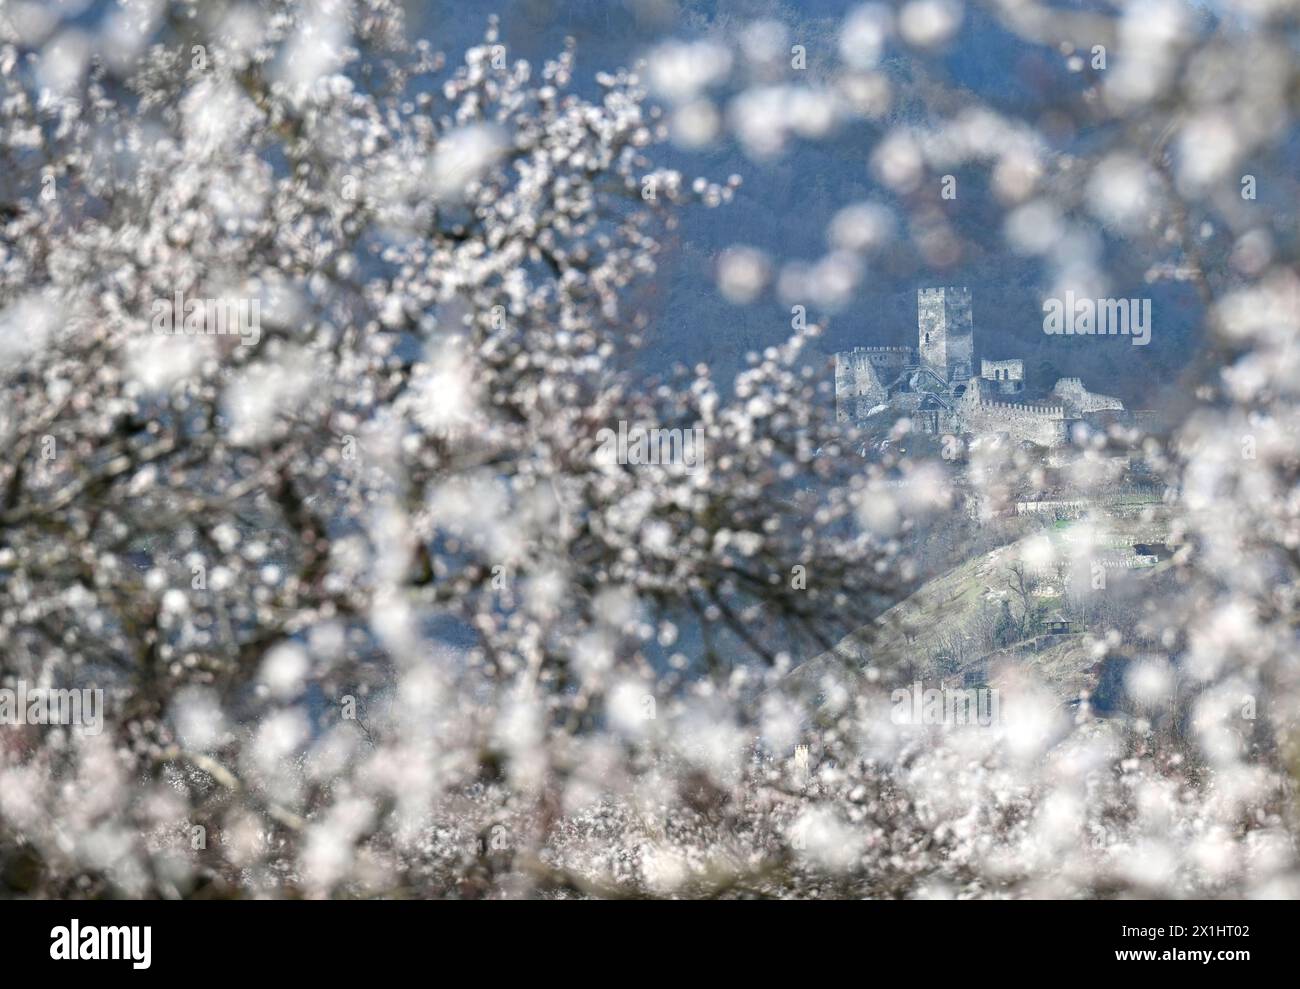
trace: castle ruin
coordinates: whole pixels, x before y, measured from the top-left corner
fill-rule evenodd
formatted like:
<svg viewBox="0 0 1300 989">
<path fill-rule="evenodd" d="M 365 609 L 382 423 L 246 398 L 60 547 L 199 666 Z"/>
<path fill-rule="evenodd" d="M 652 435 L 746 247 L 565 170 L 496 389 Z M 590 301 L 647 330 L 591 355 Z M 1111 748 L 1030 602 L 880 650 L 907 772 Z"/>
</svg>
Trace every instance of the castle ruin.
<svg viewBox="0 0 1300 989">
<path fill-rule="evenodd" d="M 1050 404 L 1030 404 L 1011 401 L 1025 390 L 1024 360 L 980 360 L 978 377 L 973 374 L 975 352 L 971 292 L 965 287 L 919 288 L 917 347 L 857 347 L 835 355 L 835 392 L 838 419 L 860 425 L 885 412 L 906 414 L 925 433 L 975 436 L 1001 434 L 1049 448 L 1067 443 L 1073 423 L 1089 420 L 1102 413 L 1126 414 L 1120 400 L 1088 391 L 1078 377 L 1060 378 L 1053 387 Z"/>
</svg>

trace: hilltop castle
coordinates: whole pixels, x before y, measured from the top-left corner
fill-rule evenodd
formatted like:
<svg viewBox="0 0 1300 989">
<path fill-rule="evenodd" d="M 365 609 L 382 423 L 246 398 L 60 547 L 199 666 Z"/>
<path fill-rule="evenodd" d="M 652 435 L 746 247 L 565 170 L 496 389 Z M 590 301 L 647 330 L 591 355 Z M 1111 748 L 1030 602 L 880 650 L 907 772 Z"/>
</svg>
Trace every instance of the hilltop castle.
<svg viewBox="0 0 1300 989">
<path fill-rule="evenodd" d="M 976 377 L 971 293 L 968 288 L 946 287 L 918 289 L 918 347 L 861 347 L 835 354 L 835 394 L 838 419 L 859 424 L 882 412 L 905 413 L 924 432 L 978 435 L 1005 433 L 1013 438 L 1051 448 L 1066 443 L 1073 422 L 1095 420 L 1105 412 L 1112 418 L 1125 416 L 1123 403 L 1114 398 L 1087 391 L 1079 378 L 1060 378 L 1054 386 L 1050 404 L 1025 404 L 1014 400 L 1024 392 L 1025 377 L 1023 360 L 981 360 Z"/>
</svg>

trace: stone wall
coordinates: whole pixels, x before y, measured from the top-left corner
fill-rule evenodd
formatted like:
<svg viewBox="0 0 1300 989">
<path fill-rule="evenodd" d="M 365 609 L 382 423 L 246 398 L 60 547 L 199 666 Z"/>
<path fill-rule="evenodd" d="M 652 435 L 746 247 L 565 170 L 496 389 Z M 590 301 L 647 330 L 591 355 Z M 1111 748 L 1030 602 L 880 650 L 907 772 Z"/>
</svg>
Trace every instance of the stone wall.
<svg viewBox="0 0 1300 989">
<path fill-rule="evenodd" d="M 979 379 L 972 381 L 963 397 L 959 409 L 964 431 L 976 435 L 1006 433 L 1014 439 L 1032 442 L 1042 446 L 1054 446 L 1066 442 L 1068 423 L 1064 406 L 1029 406 L 988 400 L 984 394 L 989 384 Z"/>
<path fill-rule="evenodd" d="M 1110 396 L 1090 392 L 1084 386 L 1079 377 L 1060 378 L 1053 389 L 1053 394 L 1076 416 L 1088 413 L 1111 410 L 1116 411 L 1124 411 L 1123 402 Z"/>
<path fill-rule="evenodd" d="M 1023 382 L 1024 378 L 1024 365 L 1022 359 L 1015 359 L 999 361 L 991 361 L 986 359 L 981 361 L 981 378 L 988 381 L 1007 380 Z"/>
<path fill-rule="evenodd" d="M 918 354 L 921 361 L 929 365 L 947 381 L 971 378 L 973 371 L 973 321 L 970 290 L 966 288 L 944 287 L 918 290 Z"/>
<path fill-rule="evenodd" d="M 838 352 L 835 357 L 835 386 L 837 417 L 840 421 L 860 420 L 874 407 L 888 401 L 887 386 L 915 356 L 909 347 L 889 348 L 855 348 L 849 351 Z"/>
<path fill-rule="evenodd" d="M 1015 359 L 1000 361 L 981 360 L 981 379 L 988 382 L 996 392 L 1003 395 L 1012 396 L 1023 393 L 1025 383 L 1023 359 Z"/>
</svg>

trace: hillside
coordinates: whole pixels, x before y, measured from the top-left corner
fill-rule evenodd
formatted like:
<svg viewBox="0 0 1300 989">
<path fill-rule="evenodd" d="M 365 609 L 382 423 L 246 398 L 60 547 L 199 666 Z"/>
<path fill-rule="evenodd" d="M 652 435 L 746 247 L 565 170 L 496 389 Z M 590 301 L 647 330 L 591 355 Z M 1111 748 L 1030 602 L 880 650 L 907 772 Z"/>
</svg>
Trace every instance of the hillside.
<svg viewBox="0 0 1300 989">
<path fill-rule="evenodd" d="M 1064 703 L 1075 700 L 1083 690 L 1096 691 L 1103 651 L 1091 631 L 1075 623 L 1068 633 L 1050 634 L 1043 623 L 1062 609 L 1067 582 L 1087 577 L 1091 559 L 1125 560 L 1135 543 L 1164 543 L 1168 530 L 1162 519 L 1116 519 L 1087 523 L 1058 522 L 1050 528 L 974 557 L 936 577 L 882 614 L 874 624 L 846 637 L 831 650 L 800 666 L 791 675 L 793 681 L 818 690 L 825 684 L 823 674 L 838 670 L 852 678 L 875 666 L 890 679 L 911 677 L 969 685 L 993 685 L 1012 668 L 1031 672 Z M 1001 648 L 991 645 L 995 623 L 1005 606 L 1019 623 L 1027 597 L 1030 605 L 1023 638 Z M 1110 579 L 1149 579 L 1160 567 L 1128 569 Z M 1016 589 L 1016 568 L 1025 571 L 1025 592 Z"/>
</svg>

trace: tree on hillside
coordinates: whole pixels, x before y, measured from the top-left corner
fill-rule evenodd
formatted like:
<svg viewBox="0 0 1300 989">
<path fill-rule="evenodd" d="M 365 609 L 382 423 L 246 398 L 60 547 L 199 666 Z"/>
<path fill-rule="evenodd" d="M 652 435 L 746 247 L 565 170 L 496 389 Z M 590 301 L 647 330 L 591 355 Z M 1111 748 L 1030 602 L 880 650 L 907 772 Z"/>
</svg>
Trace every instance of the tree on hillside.
<svg viewBox="0 0 1300 989">
<path fill-rule="evenodd" d="M 1027 573 L 1026 563 L 1018 559 L 1007 566 L 1005 572 L 1006 587 L 1010 593 L 1010 599 L 1003 602 L 1008 606 L 1007 613 L 1011 615 L 1011 602 L 1014 602 L 1016 617 L 1013 618 L 1016 641 L 1023 640 L 1031 633 L 1034 613 L 1033 580 Z"/>
</svg>

